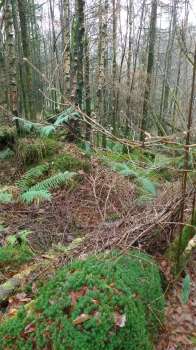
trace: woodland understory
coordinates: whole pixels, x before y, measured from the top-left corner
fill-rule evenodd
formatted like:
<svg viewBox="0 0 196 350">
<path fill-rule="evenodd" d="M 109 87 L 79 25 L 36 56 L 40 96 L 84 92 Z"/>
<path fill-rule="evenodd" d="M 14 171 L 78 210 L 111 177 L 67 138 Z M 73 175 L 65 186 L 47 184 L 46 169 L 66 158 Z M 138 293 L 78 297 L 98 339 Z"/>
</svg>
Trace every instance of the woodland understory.
<svg viewBox="0 0 196 350">
<path fill-rule="evenodd" d="M 195 95 L 196 76 L 195 1 L 169 0 L 110 0 L 0 0 L 0 350 L 40 349 L 47 350 L 196 350 L 196 140 Z"/>
</svg>

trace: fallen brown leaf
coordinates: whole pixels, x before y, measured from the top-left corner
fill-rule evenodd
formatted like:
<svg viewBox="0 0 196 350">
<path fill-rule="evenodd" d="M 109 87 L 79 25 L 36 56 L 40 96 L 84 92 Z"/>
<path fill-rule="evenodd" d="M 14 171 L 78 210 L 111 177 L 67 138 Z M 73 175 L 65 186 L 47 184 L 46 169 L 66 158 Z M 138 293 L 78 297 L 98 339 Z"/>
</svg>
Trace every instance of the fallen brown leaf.
<svg viewBox="0 0 196 350">
<path fill-rule="evenodd" d="M 115 324 L 116 326 L 121 328 L 125 326 L 126 320 L 126 316 L 124 313 L 123 315 L 116 311 L 115 313 L 114 311 L 114 318 Z"/>
<path fill-rule="evenodd" d="M 73 319 L 73 324 L 76 325 L 82 324 L 83 323 L 90 319 L 92 317 L 88 314 L 84 314 L 84 313 L 79 316 L 74 320 Z"/>
<path fill-rule="evenodd" d="M 25 327 L 24 334 L 28 334 L 34 332 L 35 330 L 35 325 L 33 322 L 31 323 Z"/>
<path fill-rule="evenodd" d="M 73 307 L 74 306 L 76 305 L 78 299 L 86 294 L 86 293 L 88 289 L 88 287 L 87 286 L 83 286 L 79 291 L 72 291 L 70 294 Z"/>
</svg>

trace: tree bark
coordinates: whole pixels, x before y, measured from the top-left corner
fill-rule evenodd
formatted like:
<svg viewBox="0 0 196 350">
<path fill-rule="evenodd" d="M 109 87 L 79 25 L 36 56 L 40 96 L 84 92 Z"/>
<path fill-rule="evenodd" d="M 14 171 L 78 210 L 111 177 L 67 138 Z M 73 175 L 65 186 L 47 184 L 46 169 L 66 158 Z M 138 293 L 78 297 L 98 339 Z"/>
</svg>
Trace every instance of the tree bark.
<svg viewBox="0 0 196 350">
<path fill-rule="evenodd" d="M 143 143 L 144 142 L 145 138 L 145 132 L 147 128 L 148 122 L 148 117 L 150 98 L 151 88 L 152 76 L 154 61 L 154 52 L 155 46 L 156 32 L 157 12 L 157 0 L 152 0 L 151 11 L 150 23 L 149 36 L 149 41 L 148 46 L 149 44 L 148 53 L 148 54 L 147 75 L 144 94 L 143 111 L 142 119 L 141 124 L 141 128 L 140 139 Z"/>
<path fill-rule="evenodd" d="M 21 37 L 23 54 L 24 58 L 27 58 L 27 60 L 31 61 L 30 46 L 30 39 L 28 31 L 28 7 L 27 0 L 17 0 L 18 2 L 18 8 L 20 21 Z M 32 90 L 32 73 L 31 68 L 28 63 L 24 61 L 25 79 L 25 89 L 28 113 L 26 116 L 27 119 L 33 119 L 33 111 Z"/>
</svg>

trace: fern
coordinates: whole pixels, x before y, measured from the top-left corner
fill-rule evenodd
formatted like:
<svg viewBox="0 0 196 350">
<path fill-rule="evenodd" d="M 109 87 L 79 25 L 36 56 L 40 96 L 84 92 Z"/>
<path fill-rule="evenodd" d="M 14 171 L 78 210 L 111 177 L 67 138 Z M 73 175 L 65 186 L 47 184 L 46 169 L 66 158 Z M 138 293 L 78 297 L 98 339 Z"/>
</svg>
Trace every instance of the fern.
<svg viewBox="0 0 196 350">
<path fill-rule="evenodd" d="M 35 123 L 31 122 L 19 117 L 14 118 L 14 119 L 19 121 L 21 131 L 23 131 L 27 134 L 34 133 L 37 135 L 47 137 L 54 133 L 57 127 L 72 120 L 78 119 L 81 116 L 78 112 L 77 113 L 73 107 L 70 107 L 57 116 L 57 118 L 54 124 L 43 125 L 39 123 Z"/>
<path fill-rule="evenodd" d="M 146 192 L 154 196 L 156 195 L 156 189 L 155 185 L 149 177 L 144 175 L 146 173 L 145 169 L 141 169 L 133 165 L 132 164 L 132 168 L 129 164 L 125 163 L 115 162 L 107 161 L 107 164 L 115 171 L 121 174 L 121 175 L 135 178 L 138 185 L 141 186 L 142 191 L 145 192 Z"/>
<path fill-rule="evenodd" d="M 41 127 L 39 131 L 40 136 L 48 137 L 48 136 L 52 135 L 55 131 L 55 127 L 53 125 L 49 125 L 47 126 Z"/>
<path fill-rule="evenodd" d="M 54 124 L 55 127 L 56 125 L 56 127 L 68 122 L 71 120 L 73 120 L 78 119 L 80 115 L 79 114 L 79 113 L 75 111 L 73 107 L 71 107 L 61 113 L 57 118 Z"/>
<path fill-rule="evenodd" d="M 38 204 L 43 201 L 47 200 L 51 200 L 51 193 L 45 190 L 34 190 L 30 189 L 29 191 L 25 192 L 21 195 L 21 200 L 23 203 L 32 204 L 34 202 Z"/>
<path fill-rule="evenodd" d="M 27 190 L 33 185 L 34 185 L 35 180 L 37 179 L 47 172 L 49 168 L 49 165 L 47 164 L 42 164 L 40 165 L 39 165 L 30 169 L 31 170 L 27 171 L 17 183 L 18 186 L 23 192 Z"/>
<path fill-rule="evenodd" d="M 4 191 L 6 192 L 0 192 L 0 204 L 5 204 L 12 203 L 13 198 L 12 194 L 9 194 L 11 193 Z"/>
<path fill-rule="evenodd" d="M 14 153 L 10 148 L 6 148 L 5 150 L 0 151 L 0 160 L 6 160 L 10 158 L 14 155 Z"/>
<path fill-rule="evenodd" d="M 59 187 L 65 183 L 75 175 L 76 173 L 67 171 L 67 172 L 57 174 L 42 181 L 31 187 L 28 191 L 24 192 L 21 196 L 21 201 L 24 203 L 31 204 L 35 201 L 38 205 L 40 201 L 51 200 L 51 193 L 47 191 L 49 191 Z"/>
<path fill-rule="evenodd" d="M 32 187 L 31 186 L 30 191 L 47 191 L 50 189 L 52 190 L 59 187 L 64 184 L 76 174 L 77 173 L 67 171 L 66 172 L 57 174 L 46 179 L 38 183 Z"/>
</svg>

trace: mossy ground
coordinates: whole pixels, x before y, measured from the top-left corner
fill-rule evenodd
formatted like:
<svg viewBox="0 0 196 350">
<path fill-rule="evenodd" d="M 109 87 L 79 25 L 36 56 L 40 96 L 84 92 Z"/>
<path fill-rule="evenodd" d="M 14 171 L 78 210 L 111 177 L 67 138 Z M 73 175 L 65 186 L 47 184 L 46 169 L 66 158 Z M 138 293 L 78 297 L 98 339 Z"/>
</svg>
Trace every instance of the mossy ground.
<svg viewBox="0 0 196 350">
<path fill-rule="evenodd" d="M 149 350 L 153 349 L 152 339 L 156 337 L 159 325 L 163 317 L 164 299 L 162 293 L 159 272 L 157 267 L 151 258 L 145 254 L 133 250 L 127 254 L 122 255 L 118 252 L 91 257 L 84 261 L 76 261 L 59 271 L 51 281 L 41 289 L 33 307 L 33 311 L 22 309 L 16 317 L 4 322 L 0 327 L 0 349 L 47 349 L 62 350 L 66 349 L 95 350 Z M 84 322 L 80 320 L 86 318 Z"/>
<path fill-rule="evenodd" d="M 12 246 L 14 245 L 9 245 L 0 248 L 0 267 L 1 271 L 7 266 L 11 265 L 12 269 L 13 267 L 17 267 L 31 260 L 33 255 L 32 252 L 27 245 L 23 244 L 19 245 Z"/>
</svg>

